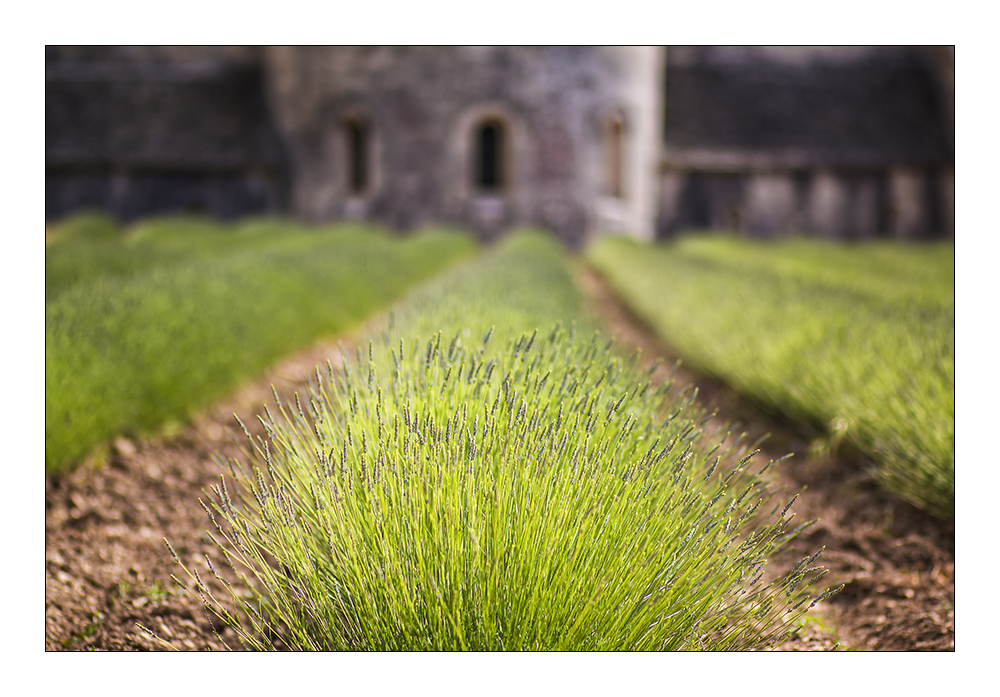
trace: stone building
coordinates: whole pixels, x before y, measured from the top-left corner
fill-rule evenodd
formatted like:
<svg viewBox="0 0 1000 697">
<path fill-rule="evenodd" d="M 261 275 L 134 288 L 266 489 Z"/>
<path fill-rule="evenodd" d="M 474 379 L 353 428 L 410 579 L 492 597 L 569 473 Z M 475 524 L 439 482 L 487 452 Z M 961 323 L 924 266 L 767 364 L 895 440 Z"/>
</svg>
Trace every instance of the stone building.
<svg viewBox="0 0 1000 697">
<path fill-rule="evenodd" d="M 289 144 L 293 171 L 291 210 L 308 219 L 371 218 L 405 229 L 443 221 L 475 229 L 488 238 L 508 228 L 530 222 L 554 230 L 569 246 L 577 246 L 590 231 L 621 228 L 649 240 L 653 235 L 656 160 L 660 112 L 657 87 L 662 77 L 662 49 L 570 47 L 338 47 L 334 48 L 273 48 L 265 52 L 276 118 Z"/>
<path fill-rule="evenodd" d="M 46 51 L 46 217 L 54 218 L 83 207 L 102 207 L 124 220 L 162 212 L 200 211 L 224 218 L 279 211 L 314 221 L 367 218 L 401 230 L 440 222 L 474 229 L 487 240 L 518 225 L 538 225 L 554 231 L 570 248 L 603 231 L 620 231 L 648 240 L 693 228 L 734 228 L 759 237 L 801 232 L 845 239 L 886 235 L 908 238 L 953 234 L 953 115 L 954 51 L 898 48 L 562 47 L 48 47 Z"/>
<path fill-rule="evenodd" d="M 46 69 L 47 215 L 56 216 L 83 205 L 100 205 L 127 219 L 145 212 L 185 207 L 230 217 L 233 213 L 284 210 L 308 220 L 371 219 L 402 229 L 445 222 L 472 228 L 488 239 L 514 226 L 534 223 L 554 231 L 568 246 L 577 247 L 587 234 L 600 230 L 622 230 L 649 240 L 653 235 L 664 49 L 650 47 L 274 47 L 262 49 L 49 49 Z"/>
</svg>

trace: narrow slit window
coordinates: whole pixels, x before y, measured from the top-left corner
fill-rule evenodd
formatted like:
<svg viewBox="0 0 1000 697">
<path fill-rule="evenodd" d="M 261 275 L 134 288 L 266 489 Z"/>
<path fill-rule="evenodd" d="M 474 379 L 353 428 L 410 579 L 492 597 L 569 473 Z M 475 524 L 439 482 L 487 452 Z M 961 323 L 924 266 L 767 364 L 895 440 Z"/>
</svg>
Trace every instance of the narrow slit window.
<svg viewBox="0 0 1000 697">
<path fill-rule="evenodd" d="M 504 130 L 502 124 L 496 121 L 487 121 L 479 126 L 476 136 L 476 185 L 483 192 L 496 192 L 502 189 L 504 182 Z"/>
<path fill-rule="evenodd" d="M 617 198 L 623 198 L 623 158 L 624 140 L 623 125 L 621 119 L 613 119 L 609 125 L 608 132 L 608 186 L 610 195 Z"/>
<path fill-rule="evenodd" d="M 363 123 L 356 120 L 347 120 L 345 125 L 347 140 L 347 148 L 348 178 L 350 192 L 355 195 L 360 195 L 365 193 L 368 187 L 369 176 L 368 165 L 368 127 Z"/>
</svg>

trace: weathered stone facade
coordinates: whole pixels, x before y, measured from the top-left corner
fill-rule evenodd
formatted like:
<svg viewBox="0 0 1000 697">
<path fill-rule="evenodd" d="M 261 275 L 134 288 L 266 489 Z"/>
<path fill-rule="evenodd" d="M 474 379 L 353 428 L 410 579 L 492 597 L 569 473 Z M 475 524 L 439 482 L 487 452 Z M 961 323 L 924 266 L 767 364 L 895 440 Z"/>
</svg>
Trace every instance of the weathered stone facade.
<svg viewBox="0 0 1000 697">
<path fill-rule="evenodd" d="M 658 237 L 663 238 L 688 229 L 726 229 L 761 238 L 801 234 L 837 239 L 954 237 L 954 51 L 949 46 L 920 49 L 871 47 L 672 47 L 668 49 L 663 157 L 661 161 Z"/>
<path fill-rule="evenodd" d="M 101 207 L 126 220 L 154 213 L 195 210 L 225 218 L 280 211 L 313 221 L 371 219 L 401 230 L 444 222 L 476 230 L 486 240 L 521 224 L 546 227 L 572 248 L 602 231 L 622 231 L 642 239 L 663 238 L 688 229 L 734 229 L 759 238 L 801 233 L 838 239 L 954 237 L 954 49 L 706 47 L 401 47 L 48 47 L 46 57 L 46 215 L 54 218 L 81 207 Z"/>
<path fill-rule="evenodd" d="M 653 235 L 656 157 L 660 112 L 657 89 L 662 73 L 662 48 L 533 47 L 353 47 L 301 48 L 275 47 L 266 51 L 273 105 L 290 147 L 293 166 L 293 212 L 313 220 L 371 216 L 403 230 L 441 221 L 475 229 L 487 238 L 516 225 L 537 224 L 555 231 L 569 246 L 576 246 L 590 233 L 604 229 L 621 229 L 649 240 Z M 352 187 L 352 172 L 359 164 L 351 141 L 354 123 L 364 124 L 368 178 L 363 187 Z M 611 192 L 608 157 L 612 125 L 619 122 L 621 190 Z M 493 129 L 497 182 L 482 181 L 483 128 Z"/>
<path fill-rule="evenodd" d="M 156 212 L 198 211 L 224 218 L 284 209 L 287 196 L 287 167 L 279 135 L 271 124 L 261 70 L 253 50 L 236 48 L 213 49 L 120 47 L 48 47 L 46 55 L 46 217 L 57 217 L 80 208 L 97 206 L 126 221 Z"/>
</svg>

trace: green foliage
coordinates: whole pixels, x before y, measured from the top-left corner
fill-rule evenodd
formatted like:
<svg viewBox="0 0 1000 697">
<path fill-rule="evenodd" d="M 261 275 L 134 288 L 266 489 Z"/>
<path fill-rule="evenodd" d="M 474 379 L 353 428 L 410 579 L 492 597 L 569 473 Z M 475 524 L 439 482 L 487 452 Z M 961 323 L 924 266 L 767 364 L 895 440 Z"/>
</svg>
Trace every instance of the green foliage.
<svg viewBox="0 0 1000 697">
<path fill-rule="evenodd" d="M 760 243 L 722 238 L 687 238 L 673 244 L 651 247 L 620 239 L 604 239 L 589 247 L 588 257 L 627 303 L 691 363 L 786 414 L 872 455 L 878 461 L 877 475 L 885 486 L 915 505 L 943 518 L 954 515 L 954 246 L 885 243 L 851 246 L 808 240 Z"/>
<path fill-rule="evenodd" d="M 80 631 L 74 633 L 68 638 L 62 641 L 61 644 L 64 649 L 70 649 L 79 643 L 85 643 L 94 637 L 100 630 L 105 619 L 105 615 L 101 612 L 94 613 L 90 622 L 86 623 Z"/>
<path fill-rule="evenodd" d="M 121 235 L 121 230 L 116 220 L 103 211 L 90 210 L 80 212 L 46 226 L 46 244 L 66 244 L 72 241 L 85 242 L 94 242 L 104 240 L 112 240 Z"/>
<path fill-rule="evenodd" d="M 350 227 L 331 230 L 309 230 L 275 223 L 266 231 L 257 223 L 231 229 L 206 222 L 168 220 L 143 223 L 125 235 L 99 243 L 65 237 L 47 249 L 46 348 L 46 472 L 67 469 L 97 445 L 119 434 L 153 430 L 167 421 L 181 419 L 261 371 L 283 355 L 350 328 L 444 266 L 473 252 L 472 241 L 455 233 L 432 232 L 399 241 L 375 230 Z"/>
<path fill-rule="evenodd" d="M 339 371 L 317 369 L 312 393 L 263 420 L 269 437 L 253 444 L 246 463 L 230 462 L 232 479 L 223 478 L 206 508 L 216 527 L 220 556 L 206 565 L 232 593 L 221 599 L 211 595 L 198 570 L 183 566 L 208 606 L 234 628 L 245 646 L 304 649 L 391 650 L 548 650 L 743 649 L 779 641 L 811 596 L 804 589 L 823 575 L 811 557 L 771 584 L 763 578 L 766 557 L 793 532 L 782 506 L 746 466 L 745 450 L 721 448 L 701 431 L 704 415 L 690 397 L 667 395 L 668 384 L 651 385 L 649 371 L 614 353 L 605 337 L 564 323 L 582 319 L 566 258 L 553 240 L 526 233 L 508 239 L 494 253 L 450 272 L 410 296 L 395 312 L 394 321 Z"/>
<path fill-rule="evenodd" d="M 340 225 L 328 228 L 314 228 L 283 219 L 248 219 L 236 224 L 227 224 L 209 219 L 189 216 L 159 217 L 138 222 L 126 230 L 121 230 L 107 215 L 81 214 L 54 225 L 46 251 L 46 301 L 52 301 L 65 290 L 79 283 L 111 278 L 127 279 L 146 274 L 154 268 L 178 267 L 190 262 L 230 257 L 237 253 L 255 253 L 273 248 L 287 250 L 308 248 L 313 245 L 330 245 L 335 239 L 338 243 L 364 245 L 366 239 L 384 234 L 370 227 L 359 225 Z"/>
</svg>

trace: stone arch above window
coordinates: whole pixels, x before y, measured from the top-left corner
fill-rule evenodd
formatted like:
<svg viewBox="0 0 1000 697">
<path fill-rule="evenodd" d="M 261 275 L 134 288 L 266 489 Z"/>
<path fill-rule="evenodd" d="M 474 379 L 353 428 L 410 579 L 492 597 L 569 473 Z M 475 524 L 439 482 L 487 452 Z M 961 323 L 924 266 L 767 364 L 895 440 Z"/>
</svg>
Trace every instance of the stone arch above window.
<svg viewBox="0 0 1000 697">
<path fill-rule="evenodd" d="M 451 210 L 462 210 L 466 201 L 477 200 L 490 207 L 501 201 L 511 205 L 524 203 L 524 185 L 532 179 L 527 167 L 532 161 L 531 138 L 523 118 L 514 105 L 498 101 L 478 104 L 469 105 L 454 115 L 448 125 L 448 189 L 446 206 L 452 206 Z"/>
</svg>

